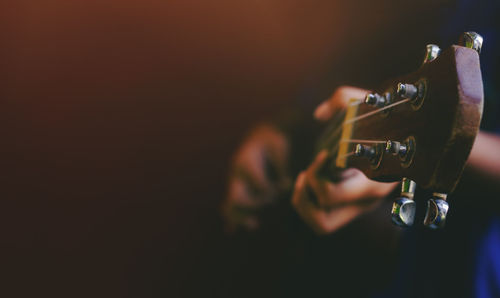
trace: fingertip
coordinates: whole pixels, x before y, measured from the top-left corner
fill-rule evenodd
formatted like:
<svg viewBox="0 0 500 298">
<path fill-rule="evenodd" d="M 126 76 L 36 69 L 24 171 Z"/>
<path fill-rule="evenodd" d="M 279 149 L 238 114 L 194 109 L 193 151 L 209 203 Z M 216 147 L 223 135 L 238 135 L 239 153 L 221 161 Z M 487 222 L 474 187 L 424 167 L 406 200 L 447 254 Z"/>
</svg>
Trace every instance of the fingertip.
<svg viewBox="0 0 500 298">
<path fill-rule="evenodd" d="M 306 176 L 306 174 L 305 172 L 301 172 L 297 177 L 295 184 L 295 190 L 299 189 L 300 188 L 304 185 Z"/>
<path fill-rule="evenodd" d="M 327 159 L 329 155 L 328 151 L 326 150 L 322 150 L 316 155 L 313 161 L 308 168 L 307 171 L 312 175 L 318 171 L 320 169 Z"/>
<path fill-rule="evenodd" d="M 324 121 L 328 120 L 331 116 L 332 115 L 332 111 L 329 100 L 325 101 L 318 106 L 314 112 L 314 118 L 319 121 Z"/>
<path fill-rule="evenodd" d="M 325 159 L 328 155 L 328 151 L 326 150 L 322 150 L 318 153 L 317 160 L 320 161 L 321 161 Z"/>
</svg>

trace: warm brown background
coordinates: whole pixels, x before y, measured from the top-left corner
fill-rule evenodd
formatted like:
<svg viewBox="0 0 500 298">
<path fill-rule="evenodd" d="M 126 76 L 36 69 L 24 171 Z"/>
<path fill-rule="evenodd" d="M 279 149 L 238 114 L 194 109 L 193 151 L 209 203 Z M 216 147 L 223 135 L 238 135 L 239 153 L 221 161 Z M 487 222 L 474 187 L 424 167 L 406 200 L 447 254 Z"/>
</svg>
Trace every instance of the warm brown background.
<svg viewBox="0 0 500 298">
<path fill-rule="evenodd" d="M 371 86 L 390 76 L 410 71 L 418 65 L 425 43 L 432 42 L 433 10 L 428 8 L 425 19 L 416 16 L 420 10 L 412 1 L 405 5 L 400 1 L 298 1 L 292 0 L 254 1 L 47 1 L 11 1 L 0 5 L 0 43 L 1 202 L 0 211 L 2 292 L 7 291 L 10 297 L 40 296 L 63 297 L 145 297 L 163 293 L 175 297 L 204 291 L 199 289 L 202 272 L 218 276 L 218 269 L 198 271 L 206 262 L 224 239 L 217 208 L 224 195 L 224 183 L 228 161 L 244 132 L 256 121 L 272 116 L 307 90 L 316 89 L 316 94 L 327 95 L 337 84 L 348 82 Z"/>
</svg>

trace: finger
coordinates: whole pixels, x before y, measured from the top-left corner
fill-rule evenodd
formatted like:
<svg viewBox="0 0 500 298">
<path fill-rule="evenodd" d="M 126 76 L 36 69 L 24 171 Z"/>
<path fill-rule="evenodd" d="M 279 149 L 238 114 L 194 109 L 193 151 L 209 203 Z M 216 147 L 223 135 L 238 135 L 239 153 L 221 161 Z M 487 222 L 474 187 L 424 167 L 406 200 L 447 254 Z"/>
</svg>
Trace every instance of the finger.
<svg viewBox="0 0 500 298">
<path fill-rule="evenodd" d="M 336 109 L 332 103 L 330 99 L 324 101 L 315 109 L 314 114 L 314 118 L 319 121 L 326 121 L 330 119 L 336 111 Z"/>
<path fill-rule="evenodd" d="M 305 184 L 305 182 L 306 174 L 304 170 L 303 172 L 299 173 L 295 182 L 293 195 L 292 200 L 293 203 L 294 198 L 302 192 L 303 192 Z"/>
<path fill-rule="evenodd" d="M 266 161 L 264 150 L 258 146 L 247 146 L 239 155 L 235 163 L 234 175 L 247 183 L 250 191 L 256 195 L 267 192 L 273 187 L 268 179 L 265 171 L 266 167 L 265 165 Z"/>
<path fill-rule="evenodd" d="M 275 184 L 276 187 L 281 190 L 288 190 L 292 185 L 292 181 L 288 167 L 289 163 L 289 145 L 288 141 L 282 133 L 274 132 L 267 138 L 267 142 L 265 143 L 267 151 L 266 160 L 266 174 L 268 179 Z"/>
<path fill-rule="evenodd" d="M 242 180 L 238 178 L 234 178 L 230 180 L 227 197 L 221 207 L 221 212 L 226 220 L 226 228 L 227 232 L 233 232 L 240 228 L 243 228 L 247 230 L 253 230 L 257 228 L 259 224 L 258 217 L 258 213 L 260 209 L 266 202 L 260 198 L 252 197 L 249 193 L 246 183 Z"/>
<path fill-rule="evenodd" d="M 357 99 L 362 99 L 370 91 L 350 86 L 343 86 L 336 89 L 336 90 L 330 98 L 318 106 L 314 113 L 315 118 L 320 121 L 326 121 L 332 118 L 333 115 L 342 109 L 346 108 L 350 99 L 354 98 Z"/>
<path fill-rule="evenodd" d="M 296 181 L 294 189 L 294 191 L 299 191 L 304 187 L 305 181 L 305 177 L 306 175 L 304 171 L 300 173 L 297 178 Z"/>
<path fill-rule="evenodd" d="M 313 161 L 308 168 L 307 171 L 312 173 L 317 174 L 321 169 L 325 163 L 328 159 L 329 155 L 327 150 L 323 150 L 318 153 Z"/>
<path fill-rule="evenodd" d="M 328 210 L 317 206 L 309 200 L 305 193 L 301 191 L 305 185 L 301 185 L 293 199 L 294 207 L 297 212 L 305 223 L 317 234 L 322 235 L 334 232 L 343 227 L 368 209 L 368 206 L 348 205 L 338 209 Z"/>
<path fill-rule="evenodd" d="M 356 169 L 348 169 L 343 171 L 341 175 L 341 180 L 337 183 L 329 183 L 326 187 L 326 191 L 329 195 L 328 200 L 328 206 L 333 207 L 338 206 L 343 204 L 366 200 L 367 190 L 368 184 L 370 181 L 362 172 Z"/>
<path fill-rule="evenodd" d="M 337 208 L 344 205 L 353 203 L 364 204 L 370 203 L 375 199 L 370 194 L 369 190 L 375 182 L 370 180 L 360 171 L 356 169 L 349 169 L 341 173 L 341 179 L 337 184 L 330 181 L 318 178 L 317 171 L 318 167 L 321 168 L 322 164 L 318 163 L 308 169 L 306 179 L 306 189 L 310 189 L 309 193 L 313 193 L 309 197 L 316 199 L 312 201 L 317 203 L 320 207 L 327 209 Z"/>
<path fill-rule="evenodd" d="M 236 206 L 243 209 L 256 209 L 260 207 L 264 202 L 260 197 L 253 196 L 249 190 L 246 182 L 239 178 L 235 178 L 230 180 L 228 189 L 227 202 L 232 208 Z"/>
<path fill-rule="evenodd" d="M 306 223 L 312 228 L 316 230 L 320 220 L 321 213 L 326 212 L 321 208 L 317 206 L 317 205 L 311 198 L 307 191 L 308 184 L 307 181 L 307 172 L 302 172 L 297 178 L 292 199 L 292 204 L 297 212 Z"/>
<path fill-rule="evenodd" d="M 325 163 L 328 159 L 328 153 L 325 149 L 317 155 L 315 159 L 311 164 L 306 171 L 306 176 L 305 180 L 306 188 L 305 186 L 306 194 L 310 194 L 309 197 L 311 202 L 324 206 L 328 198 L 328 189 L 325 188 L 325 184 L 329 183 L 326 180 L 319 178 L 319 172 L 323 167 Z"/>
<path fill-rule="evenodd" d="M 267 156 L 265 163 L 265 173 L 266 177 L 271 184 L 273 188 L 279 191 L 289 190 L 292 185 L 292 180 L 288 168 L 288 160 L 285 160 L 283 152 L 279 153 L 277 149 L 270 149 Z"/>
<path fill-rule="evenodd" d="M 301 195 L 295 196 L 294 199 L 294 208 L 306 224 L 311 227 L 316 234 L 322 235 L 334 232 L 343 227 L 365 212 L 377 205 L 373 201 L 368 204 L 362 204 L 354 203 L 343 205 L 334 209 L 328 209 L 318 206 L 309 200 L 306 193 L 301 192 Z"/>
<path fill-rule="evenodd" d="M 303 209 L 304 209 L 306 203 L 307 196 L 305 192 L 306 182 L 306 173 L 307 172 L 303 171 L 298 176 L 295 183 L 294 190 L 292 197 L 292 204 L 298 213 L 301 216 L 305 214 Z"/>
<path fill-rule="evenodd" d="M 376 201 L 379 201 L 388 195 L 397 185 L 397 183 L 385 183 L 374 181 L 369 179 L 359 170 L 352 168 L 353 169 L 348 169 L 342 172 L 341 179 L 338 183 L 329 183 L 324 186 L 328 189 L 325 191 L 329 194 L 326 206 L 332 208 L 337 208 L 344 205 L 355 203 L 359 205 L 368 205 Z"/>
</svg>

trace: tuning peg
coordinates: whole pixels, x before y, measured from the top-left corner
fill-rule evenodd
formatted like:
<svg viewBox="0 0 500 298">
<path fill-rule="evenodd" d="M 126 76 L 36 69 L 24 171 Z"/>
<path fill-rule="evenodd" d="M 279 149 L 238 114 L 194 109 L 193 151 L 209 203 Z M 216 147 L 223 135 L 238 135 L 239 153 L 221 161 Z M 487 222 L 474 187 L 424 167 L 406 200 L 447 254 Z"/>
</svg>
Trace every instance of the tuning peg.
<svg viewBox="0 0 500 298">
<path fill-rule="evenodd" d="M 360 157 L 366 157 L 370 159 L 374 158 L 376 155 L 376 151 L 374 147 L 362 145 L 363 144 L 357 144 L 355 147 L 354 155 Z"/>
<path fill-rule="evenodd" d="M 415 99 L 418 95 L 418 87 L 412 84 L 402 83 L 398 83 L 396 92 L 400 97 L 405 98 Z"/>
<path fill-rule="evenodd" d="M 378 94 L 376 93 L 369 93 L 371 94 L 367 94 L 365 98 L 365 103 L 372 106 L 378 107 L 382 107 L 387 104 L 388 101 L 386 97 Z"/>
<path fill-rule="evenodd" d="M 415 216 L 416 206 L 415 202 L 413 199 L 416 186 L 415 182 L 407 178 L 403 178 L 401 185 L 401 197 L 396 198 L 394 202 L 392 207 L 391 214 L 392 222 L 397 225 L 403 227 L 407 227 L 413 225 L 414 220 Z"/>
<path fill-rule="evenodd" d="M 404 157 L 408 151 L 408 146 L 407 144 L 389 140 L 389 141 L 386 142 L 385 151 L 387 153 L 389 153 L 393 155 L 398 155 L 402 157 Z"/>
<path fill-rule="evenodd" d="M 476 50 L 479 54 L 482 48 L 483 40 L 482 36 L 475 32 L 471 31 L 467 32 L 464 32 L 461 36 L 459 40 L 459 45 Z"/>
<path fill-rule="evenodd" d="M 427 209 L 424 221 L 424 225 L 432 229 L 438 229 L 444 227 L 448 210 L 449 210 L 449 206 L 446 200 L 447 195 L 440 193 L 434 193 L 432 198 L 428 200 Z"/>
<path fill-rule="evenodd" d="M 426 51 L 424 59 L 423 64 L 428 63 L 432 61 L 438 57 L 441 51 L 440 47 L 434 44 L 428 44 L 426 47 Z"/>
</svg>

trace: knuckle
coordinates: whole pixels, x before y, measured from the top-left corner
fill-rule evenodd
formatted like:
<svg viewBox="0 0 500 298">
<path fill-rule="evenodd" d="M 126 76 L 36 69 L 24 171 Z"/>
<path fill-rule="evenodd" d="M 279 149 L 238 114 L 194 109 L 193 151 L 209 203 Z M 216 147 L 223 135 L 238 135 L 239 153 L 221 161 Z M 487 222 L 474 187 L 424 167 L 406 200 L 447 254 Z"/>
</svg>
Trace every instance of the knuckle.
<svg viewBox="0 0 500 298">
<path fill-rule="evenodd" d="M 341 86 L 336 89 L 332 97 L 333 101 L 337 102 L 341 101 L 340 102 L 344 101 L 348 96 L 349 98 L 352 92 L 352 87 L 346 86 Z"/>
<path fill-rule="evenodd" d="M 341 86 L 337 88 L 334 93 L 334 97 L 337 96 L 342 96 L 346 94 L 346 93 L 349 89 L 349 87 L 345 86 Z"/>
</svg>

